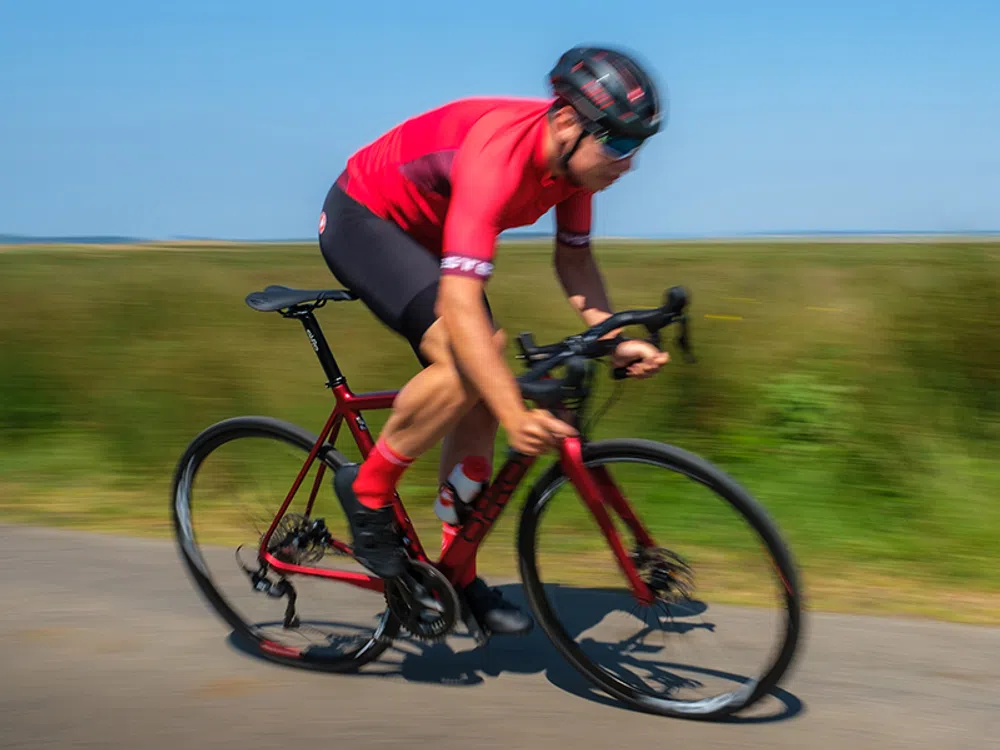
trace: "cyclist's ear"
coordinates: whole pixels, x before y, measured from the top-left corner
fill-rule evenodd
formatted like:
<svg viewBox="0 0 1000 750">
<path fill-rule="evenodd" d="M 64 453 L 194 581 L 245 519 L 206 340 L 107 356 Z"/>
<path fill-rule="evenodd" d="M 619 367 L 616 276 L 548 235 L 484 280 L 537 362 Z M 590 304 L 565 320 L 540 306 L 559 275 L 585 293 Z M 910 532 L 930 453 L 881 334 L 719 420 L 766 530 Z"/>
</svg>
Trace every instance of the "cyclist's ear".
<svg viewBox="0 0 1000 750">
<path fill-rule="evenodd" d="M 576 136 L 582 126 L 576 112 L 571 106 L 564 104 L 556 104 L 551 111 L 549 119 L 554 134 L 558 140 L 568 140 Z"/>
</svg>

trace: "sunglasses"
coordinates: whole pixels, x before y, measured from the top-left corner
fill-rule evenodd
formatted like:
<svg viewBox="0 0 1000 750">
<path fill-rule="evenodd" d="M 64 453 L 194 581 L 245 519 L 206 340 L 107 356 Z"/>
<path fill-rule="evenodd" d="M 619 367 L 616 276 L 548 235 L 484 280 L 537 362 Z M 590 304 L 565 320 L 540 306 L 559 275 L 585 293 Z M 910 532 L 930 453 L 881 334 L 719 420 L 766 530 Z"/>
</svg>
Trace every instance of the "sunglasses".
<svg viewBox="0 0 1000 750">
<path fill-rule="evenodd" d="M 585 130 L 595 137 L 607 156 L 614 160 L 621 160 L 627 158 L 635 153 L 643 143 L 645 139 L 611 134 L 607 131 L 598 127 L 585 125 Z"/>
</svg>

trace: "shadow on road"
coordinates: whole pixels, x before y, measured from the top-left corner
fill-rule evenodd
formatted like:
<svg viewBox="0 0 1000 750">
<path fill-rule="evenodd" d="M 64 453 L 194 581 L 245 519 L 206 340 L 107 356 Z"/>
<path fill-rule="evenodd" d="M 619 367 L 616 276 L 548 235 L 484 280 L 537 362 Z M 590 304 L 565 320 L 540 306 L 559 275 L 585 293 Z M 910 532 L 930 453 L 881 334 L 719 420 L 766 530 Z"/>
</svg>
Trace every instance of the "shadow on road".
<svg viewBox="0 0 1000 750">
<path fill-rule="evenodd" d="M 508 638 L 495 636 L 485 648 L 478 648 L 462 627 L 445 642 L 427 643 L 401 632 L 394 644 L 378 661 L 349 676 L 350 679 L 403 679 L 409 682 L 468 687 L 481 684 L 504 673 L 544 675 L 550 684 L 570 694 L 598 704 L 631 710 L 621 702 L 595 687 L 568 663 L 537 625 L 528 636 Z M 590 656 L 598 649 L 605 650 L 600 661 L 605 665 L 616 663 L 625 668 L 618 675 L 626 680 L 631 674 L 627 667 L 641 668 L 661 688 L 698 688 L 697 676 L 733 683 L 728 689 L 736 689 L 747 682 L 750 677 L 697 666 L 693 664 L 662 661 L 642 662 L 633 655 L 648 652 L 643 643 L 648 627 L 622 644 L 607 646 L 585 638 L 580 642 Z M 630 596 L 607 590 L 566 588 L 555 585 L 546 587 L 569 633 L 576 639 L 612 611 L 630 612 L 633 601 Z M 734 716 L 721 720 L 727 723 L 748 724 L 771 723 L 790 719 L 802 713 L 805 705 L 795 696 L 782 688 L 775 688 L 756 706 L 751 708 L 752 716 Z M 675 622 L 655 629 L 682 634 L 698 628 L 714 629 L 714 623 L 700 616 L 696 623 L 683 618 L 706 614 L 707 608 L 698 602 L 673 609 Z M 519 585 L 498 586 L 507 599 L 530 612 Z M 233 634 L 229 643 L 243 653 L 263 659 Z M 780 703 L 777 711 L 760 714 L 760 706 Z"/>
</svg>

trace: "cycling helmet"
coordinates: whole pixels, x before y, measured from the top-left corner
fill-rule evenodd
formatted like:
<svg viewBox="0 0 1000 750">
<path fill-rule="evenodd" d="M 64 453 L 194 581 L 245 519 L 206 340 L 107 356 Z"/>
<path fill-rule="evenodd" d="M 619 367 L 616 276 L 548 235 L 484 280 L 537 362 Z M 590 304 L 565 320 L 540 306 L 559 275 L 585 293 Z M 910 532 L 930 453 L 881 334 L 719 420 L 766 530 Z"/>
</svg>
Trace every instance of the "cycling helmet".
<svg viewBox="0 0 1000 750">
<path fill-rule="evenodd" d="M 583 120 L 585 130 L 601 138 L 606 148 L 621 156 L 628 155 L 645 140 L 659 131 L 665 115 L 657 88 L 651 76 L 631 57 L 618 50 L 597 47 L 581 46 L 569 50 L 562 55 L 549 74 L 549 82 L 558 104 L 567 104 L 573 107 Z"/>
</svg>

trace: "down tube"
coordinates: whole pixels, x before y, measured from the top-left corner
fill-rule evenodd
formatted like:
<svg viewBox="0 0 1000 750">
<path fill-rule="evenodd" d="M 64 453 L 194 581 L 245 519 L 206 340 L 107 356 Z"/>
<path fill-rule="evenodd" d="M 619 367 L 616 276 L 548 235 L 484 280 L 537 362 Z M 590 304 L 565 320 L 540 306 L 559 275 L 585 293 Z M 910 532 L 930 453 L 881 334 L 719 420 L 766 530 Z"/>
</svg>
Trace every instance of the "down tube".
<svg viewBox="0 0 1000 750">
<path fill-rule="evenodd" d="M 629 554 L 625 549 L 603 502 L 601 490 L 594 478 L 583 463 L 582 448 L 579 438 L 566 438 L 561 445 L 561 463 L 564 471 L 579 493 L 582 499 L 593 514 L 615 555 L 621 570 L 629 582 L 636 598 L 643 604 L 650 605 L 654 600 L 653 593 L 639 576 Z"/>
</svg>

